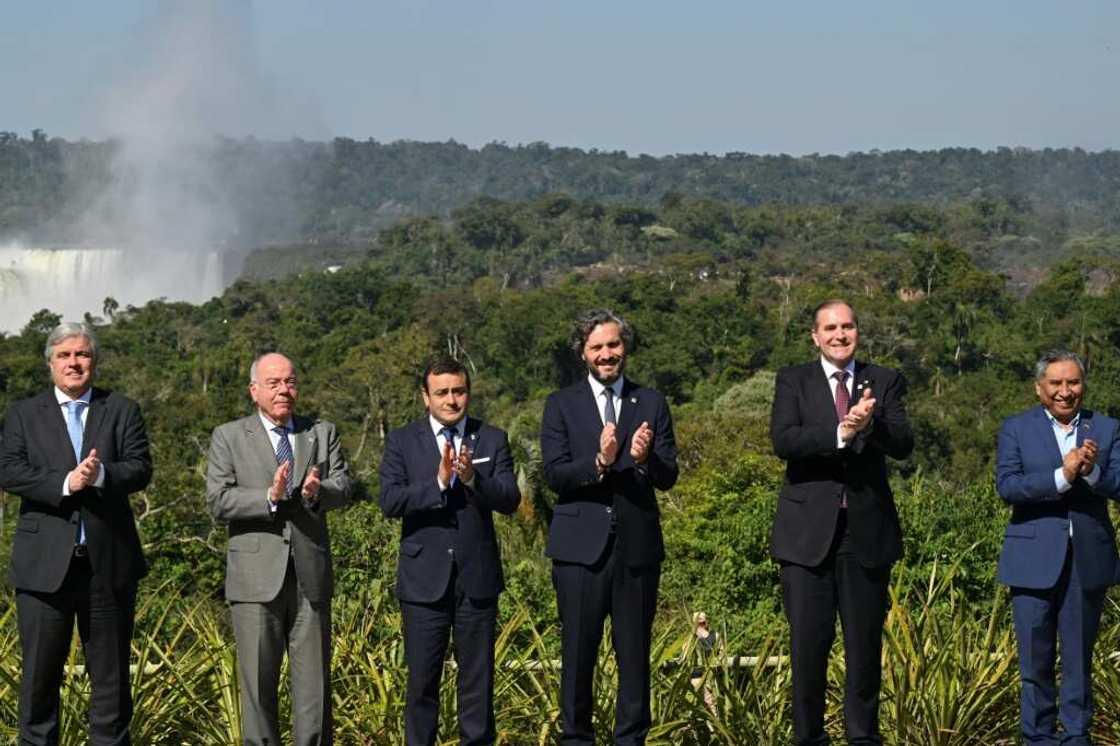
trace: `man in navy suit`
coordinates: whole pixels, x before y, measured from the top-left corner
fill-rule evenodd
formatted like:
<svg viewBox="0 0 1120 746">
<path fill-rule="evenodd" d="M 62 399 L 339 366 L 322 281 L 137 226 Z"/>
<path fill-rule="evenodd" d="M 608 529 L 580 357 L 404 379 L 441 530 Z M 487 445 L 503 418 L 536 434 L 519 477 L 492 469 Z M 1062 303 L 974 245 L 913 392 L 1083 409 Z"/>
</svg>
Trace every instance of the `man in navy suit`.
<svg viewBox="0 0 1120 746">
<path fill-rule="evenodd" d="M 1037 363 L 1035 387 L 1041 405 L 1005 420 L 999 433 L 997 455 L 997 491 L 1013 507 L 998 567 L 998 581 L 1010 586 L 1021 676 L 1021 730 L 1026 744 L 1089 745 L 1092 710 L 1091 661 L 1107 586 L 1113 585 L 1118 564 L 1115 533 L 1109 517 L 1107 499 L 1120 497 L 1120 443 L 1117 420 L 1082 408 L 1085 385 L 1085 366 L 1076 353 L 1052 350 Z M 1060 705 L 1054 677 L 1058 638 L 1061 642 L 1062 674 Z M 1059 737 L 1056 724 L 1059 716 L 1064 730 Z"/>
<path fill-rule="evenodd" d="M 459 735 L 462 746 L 493 744 L 496 737 L 493 709 L 494 659 L 497 601 L 504 582 L 492 512 L 513 513 L 521 502 L 506 432 L 467 416 L 471 383 L 468 369 L 456 360 L 434 361 L 423 373 L 421 391 L 427 410 L 426 416 L 388 434 L 380 472 L 380 505 L 386 517 L 403 519 L 396 590 L 402 612 L 408 678 L 405 712 L 405 733 L 408 746 L 432 746 L 437 740 L 440 681 L 450 635 L 454 633 L 458 676 Z"/>
<path fill-rule="evenodd" d="M 650 726 L 650 641 L 664 549 L 655 490 L 670 490 L 678 476 L 674 434 L 668 404 L 662 395 L 624 378 L 625 358 L 634 350 L 634 333 L 626 321 L 606 309 L 588 311 L 576 323 L 571 339 L 572 349 L 586 366 L 587 376 L 548 397 L 542 419 L 541 450 L 546 481 L 559 497 L 550 526 L 547 555 L 553 559 L 553 578 L 561 624 L 562 664 L 561 687 L 561 745 L 592 744 L 593 679 L 605 618 L 612 618 L 612 642 L 618 667 L 618 690 L 614 735 L 616 744 L 643 745 Z"/>
<path fill-rule="evenodd" d="M 783 605 L 790 626 L 795 746 L 824 746 L 830 742 L 824 724 L 827 665 L 839 612 L 844 640 L 845 670 L 844 718 L 848 744 L 882 744 L 878 723 L 882 626 L 887 612 L 890 568 L 902 555 L 901 529 L 888 478 L 885 458 L 906 459 L 914 445 L 904 406 L 906 381 L 898 371 L 855 360 L 860 335 L 855 313 L 845 301 L 835 299 L 822 302 L 813 313 L 812 339 L 821 357 L 802 365 L 781 369 L 776 378 L 770 433 L 775 453 L 786 462 L 786 479 L 780 493 L 772 531 L 771 554 L 780 564 Z"/>
<path fill-rule="evenodd" d="M 90 326 L 65 322 L 50 332 L 45 351 L 53 385 L 38 395 L 12 404 L 5 419 L 0 457 L 0 487 L 21 497 L 19 519 L 13 539 L 10 580 L 14 587 L 23 662 L 19 709 L 20 744 L 57 744 L 59 740 L 59 691 L 76 621 L 90 679 L 89 742 L 95 746 L 130 744 L 129 727 L 132 714 L 129 661 L 137 585 L 147 571 L 129 497 L 147 486 L 153 473 L 147 435 L 139 407 L 132 399 L 92 386 L 98 360 L 98 343 Z"/>
</svg>

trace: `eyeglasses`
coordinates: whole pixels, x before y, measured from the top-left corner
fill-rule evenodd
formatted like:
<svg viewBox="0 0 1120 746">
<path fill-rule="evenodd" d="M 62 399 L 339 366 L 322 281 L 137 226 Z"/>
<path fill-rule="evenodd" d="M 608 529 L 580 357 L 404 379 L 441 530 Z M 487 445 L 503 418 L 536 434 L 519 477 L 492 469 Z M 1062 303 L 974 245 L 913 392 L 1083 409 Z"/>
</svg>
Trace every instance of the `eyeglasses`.
<svg viewBox="0 0 1120 746">
<path fill-rule="evenodd" d="M 286 379 L 280 379 L 276 378 L 272 379 L 267 379 L 261 384 L 271 392 L 275 392 L 279 391 L 283 388 L 296 389 L 298 384 L 296 377 L 291 377 Z"/>
</svg>

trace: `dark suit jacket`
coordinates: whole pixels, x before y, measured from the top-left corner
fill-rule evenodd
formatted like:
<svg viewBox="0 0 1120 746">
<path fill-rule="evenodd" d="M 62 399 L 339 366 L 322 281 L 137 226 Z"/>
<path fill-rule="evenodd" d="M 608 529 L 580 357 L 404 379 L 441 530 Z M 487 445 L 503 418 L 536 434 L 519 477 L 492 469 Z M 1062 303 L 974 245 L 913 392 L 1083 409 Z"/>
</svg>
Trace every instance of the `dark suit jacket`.
<svg viewBox="0 0 1120 746">
<path fill-rule="evenodd" d="M 1090 591 L 1114 584 L 1118 564 L 1114 530 L 1108 512 L 1107 498 L 1120 498 L 1120 443 L 1117 420 L 1083 409 L 1076 439 L 1079 446 L 1086 437 L 1098 442 L 1101 473 L 1095 487 L 1078 477 L 1066 493 L 1057 493 L 1053 473 L 1063 463 L 1051 423 L 1042 405 L 1004 420 L 998 437 L 996 474 L 998 494 L 1013 508 L 998 566 L 998 581 L 1014 587 L 1045 589 L 1054 587 L 1064 566 L 1073 524 L 1073 550 L 1082 585 Z"/>
<path fill-rule="evenodd" d="M 856 361 L 852 405 L 862 396 L 862 388 L 869 385 L 877 401 L 871 425 L 844 448 L 837 448 L 837 428 L 839 424 L 832 394 L 833 383 L 827 379 L 819 359 L 806 364 L 783 369 L 777 374 L 770 429 L 774 452 L 787 462 L 785 484 L 780 493 L 772 531 L 771 554 L 777 560 L 812 567 L 823 562 L 833 542 L 842 491 L 847 496 L 849 532 L 853 551 L 864 567 L 883 567 L 902 556 L 901 528 L 886 472 L 886 457 L 905 459 L 913 449 L 913 436 L 907 420 L 903 400 L 906 390 L 906 380 L 895 370 Z"/>
<path fill-rule="evenodd" d="M 475 478 L 471 489 L 458 482 L 443 495 L 436 478 L 441 453 L 427 416 L 389 433 L 380 469 L 380 505 L 385 517 L 402 519 L 396 593 L 402 602 L 429 603 L 440 600 L 448 586 L 453 564 L 457 566 L 464 589 L 471 599 L 495 598 L 505 588 L 492 512 L 513 513 L 521 502 L 506 432 L 468 416 L 464 436 L 474 442 Z"/>
<path fill-rule="evenodd" d="M 275 450 L 256 410 L 251 415 L 216 427 L 212 434 L 207 467 L 207 501 L 212 517 L 229 525 L 225 592 L 227 601 L 267 603 L 280 594 L 287 570 L 287 558 L 290 552 L 302 592 L 311 602 L 320 603 L 332 599 L 334 584 L 326 511 L 349 504 L 352 486 L 335 426 L 331 423 L 300 416 L 293 417 L 293 495 L 280 502 L 276 512 L 269 511 L 267 495 L 277 468 Z M 318 502 L 308 508 L 299 495 L 303 481 L 313 466 L 320 466 L 321 485 Z"/>
<path fill-rule="evenodd" d="M 64 416 L 52 388 L 41 394 L 12 404 L 6 416 L 0 450 L 0 487 L 21 497 L 20 515 L 13 542 L 10 580 L 17 589 L 48 593 L 58 591 L 67 573 L 77 535 L 79 515 L 84 522 L 90 561 L 95 574 L 109 578 L 116 589 L 135 585 L 147 571 L 128 495 L 146 488 L 153 473 L 147 437 L 139 406 L 132 400 L 99 388 L 93 388 L 83 437 L 82 458 L 95 448 L 106 472 L 102 488 L 90 487 L 68 496 L 62 494 L 64 479 L 77 466 Z"/>
<path fill-rule="evenodd" d="M 655 489 L 670 490 L 678 476 L 674 433 L 668 404 L 662 394 L 624 379 L 621 410 L 618 414 L 617 437 L 620 445 L 617 459 L 600 481 L 595 464 L 603 425 L 590 383 L 585 379 L 548 396 L 542 420 L 541 449 L 546 482 L 558 495 L 550 528 L 546 555 L 558 561 L 590 565 L 599 559 L 608 543 L 611 517 L 608 508 L 616 512 L 618 542 L 626 566 L 634 567 L 657 565 L 665 556 Z M 644 466 L 637 465 L 629 453 L 631 436 L 645 420 L 655 433 L 650 453 Z"/>
</svg>

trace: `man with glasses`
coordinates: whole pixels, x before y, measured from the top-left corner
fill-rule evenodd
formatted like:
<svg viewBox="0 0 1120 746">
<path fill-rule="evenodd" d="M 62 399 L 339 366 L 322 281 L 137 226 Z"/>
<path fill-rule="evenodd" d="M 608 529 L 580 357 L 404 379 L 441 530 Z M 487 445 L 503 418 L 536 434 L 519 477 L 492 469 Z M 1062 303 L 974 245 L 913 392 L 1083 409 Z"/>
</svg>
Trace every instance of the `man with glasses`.
<svg viewBox="0 0 1120 746">
<path fill-rule="evenodd" d="M 237 650 L 243 738 L 245 746 L 280 745 L 278 718 L 278 687 L 282 657 L 287 650 L 291 672 L 292 726 L 294 746 L 324 745 L 332 742 L 330 682 L 330 604 L 334 587 L 326 511 L 348 504 L 352 486 L 335 427 L 330 423 L 295 415 L 299 386 L 292 361 L 276 352 L 259 357 L 251 366 L 249 393 L 258 410 L 248 416 L 219 426 L 213 431 L 207 467 L 207 498 L 211 515 L 229 526 L 225 594 L 230 607 Z"/>
</svg>

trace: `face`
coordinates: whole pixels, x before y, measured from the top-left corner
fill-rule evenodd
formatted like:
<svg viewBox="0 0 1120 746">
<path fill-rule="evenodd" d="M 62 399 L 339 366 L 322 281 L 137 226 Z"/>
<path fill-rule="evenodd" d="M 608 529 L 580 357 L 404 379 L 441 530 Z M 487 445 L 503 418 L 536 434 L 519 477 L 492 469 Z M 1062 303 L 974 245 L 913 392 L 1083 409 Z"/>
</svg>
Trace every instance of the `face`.
<svg viewBox="0 0 1120 746">
<path fill-rule="evenodd" d="M 422 390 L 424 402 L 431 415 L 444 426 L 455 426 L 466 414 L 470 397 L 465 373 L 446 373 L 444 374 L 428 374 L 426 389 Z"/>
<path fill-rule="evenodd" d="M 595 379 L 606 385 L 613 384 L 623 372 L 626 353 L 625 346 L 622 338 L 620 325 L 614 322 L 608 322 L 596 326 L 589 335 L 583 347 L 583 357 L 589 371 Z"/>
<path fill-rule="evenodd" d="M 836 304 L 820 310 L 815 321 L 812 337 L 814 343 L 824 358 L 839 368 L 844 368 L 852 360 L 858 345 L 859 334 L 854 315 L 851 308 L 845 304 Z"/>
<path fill-rule="evenodd" d="M 68 396 L 77 399 L 90 387 L 95 366 L 92 348 L 89 340 L 82 335 L 64 339 L 51 349 L 50 364 L 52 382 Z"/>
<path fill-rule="evenodd" d="M 1036 392 L 1042 405 L 1060 422 L 1068 424 L 1080 409 L 1085 387 L 1081 370 L 1075 361 L 1059 361 L 1048 365 L 1043 376 L 1036 381 Z"/>
<path fill-rule="evenodd" d="M 279 354 L 269 354 L 258 360 L 256 381 L 252 382 L 249 387 L 250 395 L 263 415 L 277 425 L 285 424 L 293 414 L 298 396 L 296 375 L 291 361 Z"/>
</svg>

